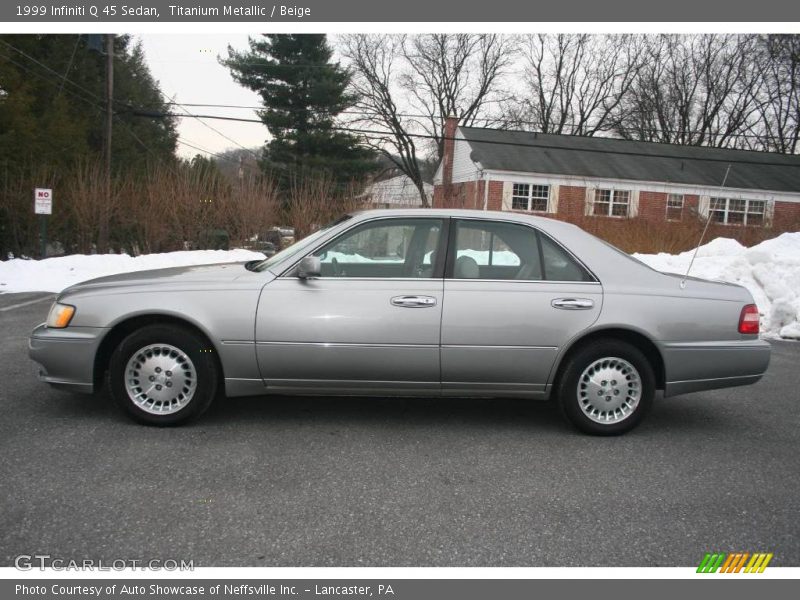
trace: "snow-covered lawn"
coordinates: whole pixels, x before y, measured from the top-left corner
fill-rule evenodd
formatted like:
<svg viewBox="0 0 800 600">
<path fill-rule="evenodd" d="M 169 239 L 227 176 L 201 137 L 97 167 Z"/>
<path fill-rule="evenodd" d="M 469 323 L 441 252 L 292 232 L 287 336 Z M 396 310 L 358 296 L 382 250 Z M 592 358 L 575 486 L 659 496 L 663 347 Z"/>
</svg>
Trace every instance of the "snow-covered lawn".
<svg viewBox="0 0 800 600">
<path fill-rule="evenodd" d="M 692 276 L 738 283 L 751 290 L 762 316 L 760 325 L 765 336 L 800 339 L 800 232 L 784 234 L 748 249 L 734 240 L 719 237 L 701 247 L 691 271 Z M 228 251 L 189 251 L 131 257 L 127 255 L 74 255 L 37 261 L 18 259 L 0 262 L 0 292 L 60 291 L 72 284 L 92 278 L 119 273 L 175 266 L 244 261 L 263 258 L 262 254 L 240 249 Z M 684 274 L 692 255 L 690 251 L 675 255 L 663 253 L 652 255 L 634 255 L 657 270 Z"/>
</svg>

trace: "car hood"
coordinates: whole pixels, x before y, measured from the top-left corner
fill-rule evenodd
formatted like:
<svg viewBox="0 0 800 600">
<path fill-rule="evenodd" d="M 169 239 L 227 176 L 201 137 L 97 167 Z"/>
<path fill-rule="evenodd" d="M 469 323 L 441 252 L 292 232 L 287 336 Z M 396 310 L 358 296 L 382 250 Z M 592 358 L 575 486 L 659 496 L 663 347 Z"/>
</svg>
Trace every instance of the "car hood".
<svg viewBox="0 0 800 600">
<path fill-rule="evenodd" d="M 246 269 L 243 262 L 231 263 L 183 266 L 131 272 L 101 277 L 78 283 L 64 290 L 61 296 L 92 292 L 107 292 L 115 289 L 129 291 L 133 288 L 186 290 L 254 287 L 262 285 L 273 276 L 266 272 L 253 272 Z"/>
</svg>

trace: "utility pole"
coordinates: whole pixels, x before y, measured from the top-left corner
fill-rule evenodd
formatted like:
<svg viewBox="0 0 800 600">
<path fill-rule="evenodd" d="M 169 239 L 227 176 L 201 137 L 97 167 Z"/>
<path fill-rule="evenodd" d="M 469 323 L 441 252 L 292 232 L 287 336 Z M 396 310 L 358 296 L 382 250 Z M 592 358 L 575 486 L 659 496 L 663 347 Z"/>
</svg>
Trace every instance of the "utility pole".
<svg viewBox="0 0 800 600">
<path fill-rule="evenodd" d="M 107 252 L 109 243 L 109 233 L 110 205 L 112 201 L 112 173 L 111 169 L 112 157 L 113 104 L 114 72 L 114 34 L 106 34 L 106 121 L 105 144 L 105 170 L 106 198 L 101 208 L 98 238 L 98 252 Z"/>
</svg>

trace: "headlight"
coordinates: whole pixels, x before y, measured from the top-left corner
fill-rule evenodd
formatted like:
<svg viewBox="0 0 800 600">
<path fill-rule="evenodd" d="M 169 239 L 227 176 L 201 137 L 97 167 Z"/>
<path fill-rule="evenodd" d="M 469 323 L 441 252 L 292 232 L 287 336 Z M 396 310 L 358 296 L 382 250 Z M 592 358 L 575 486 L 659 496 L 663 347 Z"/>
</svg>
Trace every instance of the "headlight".
<svg viewBox="0 0 800 600">
<path fill-rule="evenodd" d="M 56 302 L 52 306 L 48 316 L 46 324 L 48 328 L 64 328 L 68 326 L 75 313 L 75 307 L 73 306 Z"/>
</svg>

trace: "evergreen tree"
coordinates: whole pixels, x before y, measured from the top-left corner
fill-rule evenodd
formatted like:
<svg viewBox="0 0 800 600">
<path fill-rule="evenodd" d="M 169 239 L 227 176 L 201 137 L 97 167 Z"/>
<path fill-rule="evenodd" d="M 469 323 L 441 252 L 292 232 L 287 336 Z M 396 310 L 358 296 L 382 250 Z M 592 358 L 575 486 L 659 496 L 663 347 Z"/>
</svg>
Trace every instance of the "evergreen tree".
<svg viewBox="0 0 800 600">
<path fill-rule="evenodd" d="M 92 45 L 87 35 L 1 35 L 0 40 L 0 164 L 11 168 L 45 164 L 66 169 L 77 161 L 102 156 L 105 128 L 105 55 Z M 150 74 L 140 45 L 131 45 L 129 36 L 116 36 L 115 41 L 115 112 L 112 159 L 115 169 L 133 169 L 153 161 L 173 161 L 177 137 L 174 120 L 168 119 L 148 119 L 134 116 L 125 110 L 127 106 L 145 107 L 156 112 L 168 112 L 157 83 Z"/>
<path fill-rule="evenodd" d="M 221 62 L 227 66 L 238 83 L 255 91 L 261 96 L 264 109 L 258 113 L 273 138 L 265 146 L 262 168 L 276 177 L 285 190 L 296 177 L 320 171 L 327 172 L 343 185 L 359 178 L 375 168 L 375 157 L 373 151 L 361 145 L 355 136 L 336 129 L 336 116 L 354 104 L 357 98 L 347 92 L 351 75 L 337 63 L 331 62 L 333 54 L 324 34 L 269 34 L 250 41 L 250 51 L 238 52 L 229 46 L 229 57 Z"/>
</svg>

